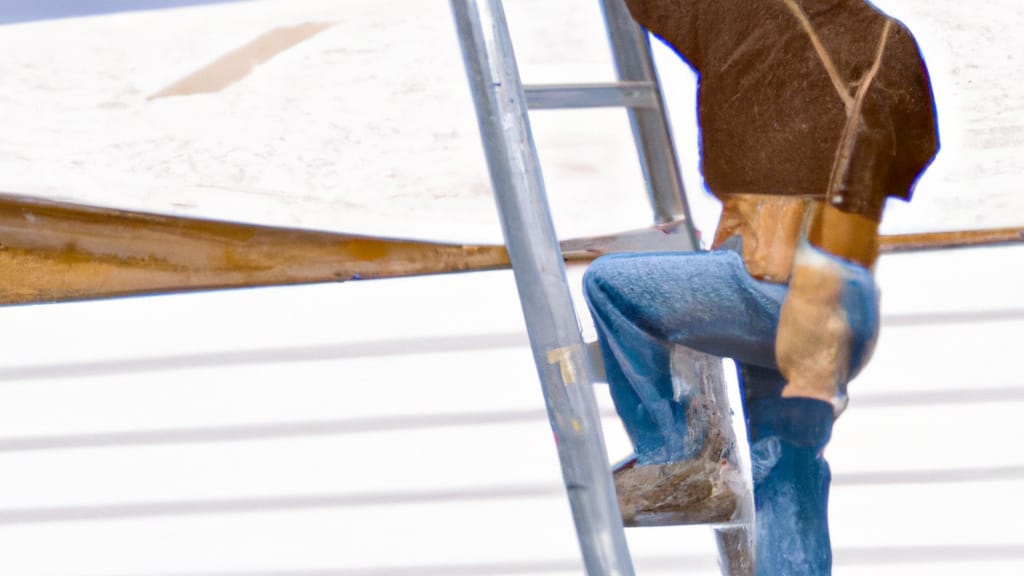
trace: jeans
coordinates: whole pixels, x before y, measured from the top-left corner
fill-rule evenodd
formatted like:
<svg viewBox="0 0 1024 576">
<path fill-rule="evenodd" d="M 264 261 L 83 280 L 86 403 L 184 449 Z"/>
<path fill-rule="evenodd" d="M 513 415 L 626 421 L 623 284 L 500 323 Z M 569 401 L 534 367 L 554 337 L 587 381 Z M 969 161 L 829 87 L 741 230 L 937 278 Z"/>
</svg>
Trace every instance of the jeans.
<svg viewBox="0 0 1024 576">
<path fill-rule="evenodd" d="M 751 450 L 755 493 L 757 548 L 757 575 L 821 575 L 830 573 L 831 557 L 827 519 L 827 500 L 831 472 L 821 453 L 830 436 L 834 416 L 831 403 L 807 398 L 781 398 L 785 380 L 776 365 L 774 347 L 780 308 L 788 290 L 785 285 L 760 281 L 750 276 L 739 253 L 731 249 L 708 252 L 675 252 L 608 255 L 595 260 L 584 276 L 584 290 L 596 327 L 612 398 L 636 451 L 639 465 L 660 464 L 692 457 L 701 447 L 686 445 L 687 390 L 674 389 L 670 367 L 672 346 L 679 345 L 736 361 L 742 388 Z M 844 263 L 849 272 L 841 299 L 851 326 L 851 378 L 868 358 L 878 329 L 878 293 L 870 274 L 865 268 Z"/>
</svg>

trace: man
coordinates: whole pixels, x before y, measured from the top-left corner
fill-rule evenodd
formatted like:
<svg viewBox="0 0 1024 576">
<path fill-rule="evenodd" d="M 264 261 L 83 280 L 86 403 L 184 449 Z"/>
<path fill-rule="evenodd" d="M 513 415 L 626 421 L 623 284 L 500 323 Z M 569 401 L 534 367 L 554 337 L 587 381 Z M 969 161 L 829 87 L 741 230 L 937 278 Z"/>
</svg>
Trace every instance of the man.
<svg viewBox="0 0 1024 576">
<path fill-rule="evenodd" d="M 869 359 L 878 329 L 878 294 L 870 272 L 878 253 L 878 226 L 888 197 L 909 200 L 914 183 L 939 148 L 933 101 L 925 67 L 910 31 L 861 0 L 626 0 L 635 19 L 674 48 L 699 74 L 698 118 L 701 127 L 702 169 L 708 188 L 724 205 L 712 252 L 617 255 L 597 259 L 586 274 L 585 290 L 598 333 L 613 399 L 635 447 L 638 464 L 615 478 L 620 491 L 636 490 L 636 479 L 671 475 L 671 465 L 692 457 L 700 447 L 688 445 L 686 434 L 688 399 L 685 390 L 672 389 L 671 347 L 680 345 L 737 361 L 754 469 L 758 575 L 823 575 L 832 570 L 826 506 L 831 473 L 822 455 L 835 419 L 846 406 L 846 385 Z M 624 514 L 672 515 L 671 506 L 645 496 L 640 510 L 628 502 L 633 495 L 619 493 Z"/>
</svg>

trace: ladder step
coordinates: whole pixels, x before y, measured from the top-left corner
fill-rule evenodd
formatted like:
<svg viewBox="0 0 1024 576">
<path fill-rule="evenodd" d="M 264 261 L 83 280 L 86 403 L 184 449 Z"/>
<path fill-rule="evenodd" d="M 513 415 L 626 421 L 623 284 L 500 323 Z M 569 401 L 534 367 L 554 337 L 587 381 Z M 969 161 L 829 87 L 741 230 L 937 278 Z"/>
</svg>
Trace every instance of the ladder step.
<svg viewBox="0 0 1024 576">
<path fill-rule="evenodd" d="M 530 109 L 561 109 L 607 107 L 618 107 L 656 109 L 658 104 L 654 83 L 649 81 L 623 81 L 621 82 L 577 84 L 560 84 L 524 86 L 527 104 Z"/>
</svg>

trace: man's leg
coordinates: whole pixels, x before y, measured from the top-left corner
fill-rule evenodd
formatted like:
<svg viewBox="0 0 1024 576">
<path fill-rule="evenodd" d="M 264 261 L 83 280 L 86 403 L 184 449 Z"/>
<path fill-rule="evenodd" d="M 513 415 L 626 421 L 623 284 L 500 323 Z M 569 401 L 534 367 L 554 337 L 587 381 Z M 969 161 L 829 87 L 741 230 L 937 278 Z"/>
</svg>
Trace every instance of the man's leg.
<svg viewBox="0 0 1024 576">
<path fill-rule="evenodd" d="M 774 364 L 774 343 L 779 307 L 787 288 L 751 279 L 737 254 L 725 251 L 695 254 L 623 255 L 598 260 L 586 277 L 585 289 L 601 343 L 613 399 L 637 449 L 639 464 L 667 462 L 686 457 L 696 448 L 683 445 L 686 427 L 685 414 L 686 397 L 673 390 L 669 362 L 671 342 L 720 356 L 737 358 L 745 391 L 745 408 L 753 458 L 758 545 L 758 575 L 784 574 L 817 576 L 830 573 L 831 555 L 827 519 L 827 508 L 830 473 L 821 453 L 831 434 L 834 407 L 828 402 L 807 398 L 780 398 L 786 383 Z M 852 337 L 851 376 L 867 361 L 877 328 L 877 293 L 868 275 L 844 286 L 843 303 L 849 317 Z"/>
<path fill-rule="evenodd" d="M 789 383 L 779 370 L 737 363 L 743 385 L 755 491 L 757 553 L 756 566 L 758 576 L 785 574 L 797 576 L 823 576 L 831 573 L 831 551 L 828 522 L 828 498 L 831 475 L 823 451 L 830 438 L 834 419 L 845 405 L 847 380 L 855 376 L 870 358 L 878 328 L 878 291 L 870 274 L 865 268 L 836 261 L 843 270 L 844 279 L 838 286 L 836 314 L 846 328 L 841 345 L 849 353 L 841 357 L 849 364 L 835 367 L 843 375 L 836 380 L 828 379 L 805 390 L 816 391 L 814 398 L 794 395 Z M 801 353 L 811 355 L 813 350 L 804 348 Z"/>
<path fill-rule="evenodd" d="M 777 370 L 737 363 L 744 392 L 754 487 L 757 548 L 756 569 L 759 576 L 793 575 L 820 576 L 830 573 L 831 551 L 828 524 L 828 501 L 830 470 L 822 452 L 830 437 L 834 418 L 832 405 L 828 402 L 804 398 L 780 398 L 785 381 Z"/>
<path fill-rule="evenodd" d="M 774 365 L 774 340 L 778 311 L 786 291 L 785 286 L 759 282 L 750 277 L 738 253 L 731 251 L 692 253 L 654 253 L 611 255 L 596 260 L 586 272 L 584 287 L 602 349 L 612 398 L 636 449 L 639 465 L 658 464 L 686 459 L 702 447 L 685 445 L 687 390 L 674 390 L 670 367 L 671 349 L 673 343 L 718 356 L 739 358 L 753 363 Z"/>
</svg>

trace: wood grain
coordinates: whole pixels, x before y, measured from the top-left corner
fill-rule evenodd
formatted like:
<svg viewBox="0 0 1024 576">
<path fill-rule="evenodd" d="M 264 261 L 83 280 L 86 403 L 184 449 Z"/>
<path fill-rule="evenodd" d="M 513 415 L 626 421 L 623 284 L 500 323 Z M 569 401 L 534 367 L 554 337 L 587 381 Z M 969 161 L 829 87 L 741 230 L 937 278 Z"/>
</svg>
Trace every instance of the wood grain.
<svg viewBox="0 0 1024 576">
<path fill-rule="evenodd" d="M 56 202 L 11 195 L 0 195 L 0 305 L 50 302 L 200 290 L 332 282 L 509 268 L 510 264 L 505 247 L 497 245 L 465 245 L 273 227 L 134 212 Z M 647 229 L 597 237 L 566 240 L 560 243 L 565 261 L 589 261 L 606 252 L 685 249 L 685 222 L 676 222 Z M 897 252 L 1024 241 L 1024 228 L 916 234 L 882 237 L 881 252 Z"/>
</svg>

